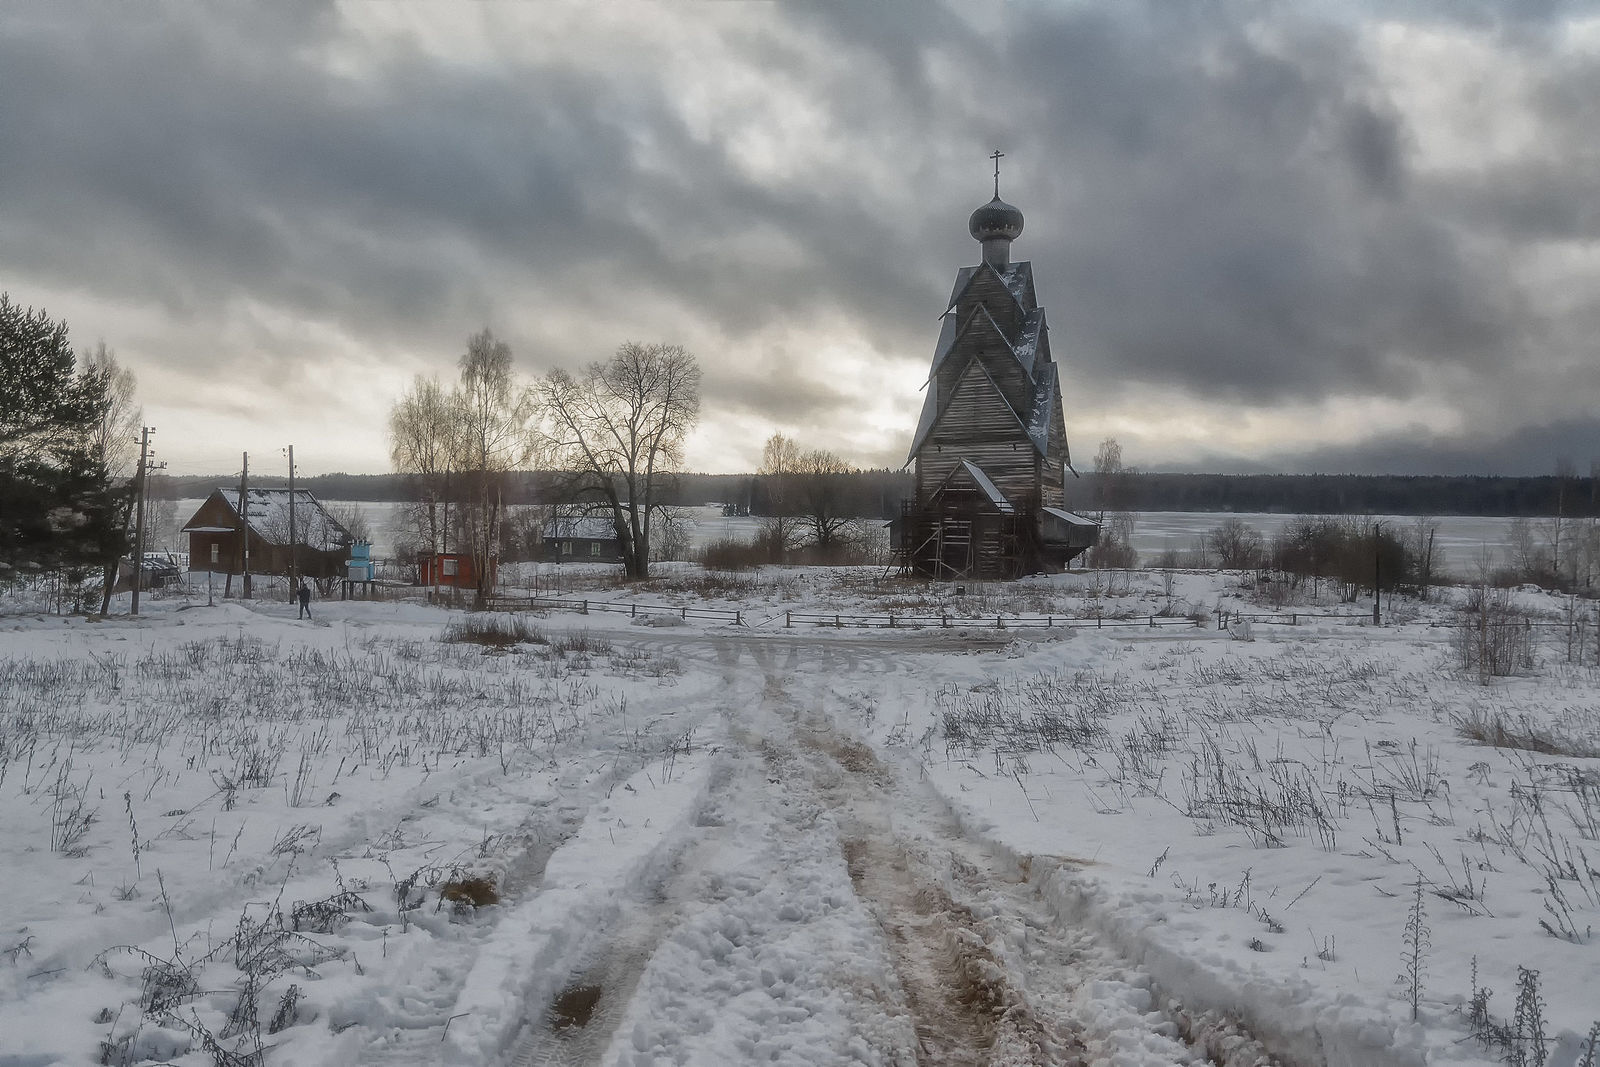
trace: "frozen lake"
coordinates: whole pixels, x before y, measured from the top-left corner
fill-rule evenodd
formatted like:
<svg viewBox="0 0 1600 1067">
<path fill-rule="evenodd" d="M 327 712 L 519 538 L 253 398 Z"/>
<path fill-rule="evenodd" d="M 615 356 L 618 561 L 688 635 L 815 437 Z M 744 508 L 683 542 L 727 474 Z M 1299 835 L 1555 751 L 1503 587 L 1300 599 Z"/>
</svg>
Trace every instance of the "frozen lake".
<svg viewBox="0 0 1600 1067">
<path fill-rule="evenodd" d="M 1298 516 L 1288 514 L 1197 512 L 1135 512 L 1135 527 L 1132 542 L 1144 562 L 1167 549 L 1191 550 L 1207 532 L 1229 519 L 1237 519 L 1256 529 L 1269 542 Z M 1429 519 L 1438 527 L 1434 545 L 1445 552 L 1446 565 L 1472 562 L 1485 547 L 1500 555 L 1508 545 L 1512 517 L 1444 516 Z M 1363 521 L 1380 521 L 1396 532 L 1412 527 L 1420 520 L 1417 516 L 1379 515 L 1361 517 Z"/>
<path fill-rule="evenodd" d="M 1269 541 L 1297 516 L 1288 514 L 1204 512 L 1137 512 L 1132 543 L 1146 564 L 1165 550 L 1191 550 L 1206 533 L 1230 518 L 1239 519 L 1260 532 Z M 1445 566 L 1460 566 L 1473 562 L 1486 547 L 1501 559 L 1509 542 L 1510 517 L 1444 516 L 1431 520 L 1439 526 L 1435 545 L 1445 553 Z M 717 506 L 688 507 L 692 525 L 692 544 L 698 547 L 724 538 L 752 541 L 762 521 L 756 517 L 724 517 Z M 397 503 L 364 501 L 325 501 L 331 505 L 354 509 L 368 521 L 374 545 L 374 555 L 383 559 L 392 554 Z M 1393 529 L 1404 529 L 1418 522 L 1416 516 L 1370 516 L 1363 519 L 1383 521 Z M 202 502 L 198 499 L 178 500 L 177 523 L 180 527 Z"/>
</svg>

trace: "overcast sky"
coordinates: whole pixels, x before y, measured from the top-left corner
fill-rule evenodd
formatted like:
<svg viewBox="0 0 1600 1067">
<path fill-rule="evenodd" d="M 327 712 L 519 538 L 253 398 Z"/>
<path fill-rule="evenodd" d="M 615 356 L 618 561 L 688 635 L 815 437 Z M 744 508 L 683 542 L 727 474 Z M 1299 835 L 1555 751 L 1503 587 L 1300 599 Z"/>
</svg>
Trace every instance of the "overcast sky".
<svg viewBox="0 0 1600 1067">
<path fill-rule="evenodd" d="M 387 470 L 386 411 L 416 373 L 450 375 L 470 333 L 487 326 L 509 342 L 524 376 L 604 357 L 625 340 L 681 342 L 705 368 L 703 416 L 687 465 L 705 471 L 750 470 L 774 430 L 869 466 L 902 464 L 954 271 L 980 257 L 966 217 L 992 194 L 988 152 L 1003 149 L 1001 191 L 1027 218 L 1012 257 L 1031 260 L 1064 379 L 1069 436 L 1080 468 L 1107 435 L 1142 469 L 1547 473 L 1562 456 L 1586 470 L 1600 437 L 1600 8 L 1552 3 L 1144 2 L 888 3 L 128 3 L 22 0 L 0 6 L 0 289 L 67 322 L 79 347 L 105 341 L 134 372 L 163 457 L 179 474 L 271 469 L 291 442 L 304 472 Z"/>
</svg>

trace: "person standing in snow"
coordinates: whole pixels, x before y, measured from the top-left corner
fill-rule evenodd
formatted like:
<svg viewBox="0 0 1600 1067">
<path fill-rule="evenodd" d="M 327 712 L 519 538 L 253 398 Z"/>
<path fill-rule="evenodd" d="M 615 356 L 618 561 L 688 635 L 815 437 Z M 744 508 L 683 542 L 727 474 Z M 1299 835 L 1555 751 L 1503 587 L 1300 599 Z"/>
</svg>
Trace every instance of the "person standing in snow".
<svg viewBox="0 0 1600 1067">
<path fill-rule="evenodd" d="M 311 595 L 309 587 L 303 579 L 297 592 L 300 611 L 298 618 L 310 619 L 311 615 L 309 607 Z"/>
</svg>

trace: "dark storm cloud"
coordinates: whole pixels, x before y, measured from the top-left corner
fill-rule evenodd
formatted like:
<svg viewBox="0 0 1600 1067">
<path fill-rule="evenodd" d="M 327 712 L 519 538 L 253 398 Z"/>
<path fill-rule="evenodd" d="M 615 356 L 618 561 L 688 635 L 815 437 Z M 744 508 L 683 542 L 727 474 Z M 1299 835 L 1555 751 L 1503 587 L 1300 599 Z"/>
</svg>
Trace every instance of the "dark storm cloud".
<svg viewBox="0 0 1600 1067">
<path fill-rule="evenodd" d="M 126 302 L 158 304 L 179 320 L 226 316 L 229 302 L 250 301 L 311 319 L 332 319 L 379 348 L 428 338 L 449 359 L 464 332 L 510 303 L 553 308 L 548 332 L 518 350 L 539 366 L 603 356 L 618 339 L 602 325 L 623 305 L 653 301 L 677 305 L 684 320 L 712 324 L 736 340 L 784 316 L 803 321 L 839 309 L 880 345 L 901 341 L 908 321 L 920 348 L 949 265 L 898 245 L 893 211 L 917 218 L 914 201 L 874 206 L 844 173 L 825 183 L 754 182 L 730 163 L 726 144 L 691 133 L 672 101 L 613 72 L 572 65 L 449 66 L 404 48 L 371 58 L 374 74 L 356 82 L 328 72 L 318 49 L 341 33 L 332 17 L 217 24 L 215 12 L 174 8 L 113 13 L 88 25 L 67 17 L 22 23 L 0 39 L 0 95 L 8 100 L 9 165 L 0 174 L 0 196 L 11 206 L 0 226 L 0 253 L 12 269 Z M 838 409 L 836 389 L 789 376 L 788 388 L 773 389 L 771 374 L 713 373 L 733 408 L 769 405 L 778 417 Z M 275 362 L 288 372 L 307 355 L 294 338 L 264 336 L 249 352 L 166 351 L 163 359 L 213 371 L 228 359 Z M 817 72 L 814 59 L 793 59 L 839 109 L 872 105 L 855 99 L 845 66 Z M 787 237 L 794 254 L 766 258 L 747 249 L 747 235 L 760 227 Z M 638 157 L 642 130 L 655 157 L 647 168 Z"/>
<path fill-rule="evenodd" d="M 1404 397 L 1419 390 L 1431 361 L 1484 359 L 1507 343 L 1499 276 L 1463 254 L 1450 227 L 1418 199 L 1407 169 L 1408 137 L 1343 26 L 1179 18 L 1124 21 L 1104 9 L 1073 9 L 1074 14 L 1036 24 L 1012 52 L 1020 70 L 1034 73 L 1048 142 L 1059 152 L 1061 182 L 1039 235 L 1064 274 L 1062 313 L 1088 372 L 1181 386 L 1199 395 L 1247 401 L 1304 400 L 1346 390 Z"/>
<path fill-rule="evenodd" d="M 1457 475 L 1514 475 L 1555 473 L 1558 462 L 1567 461 L 1576 471 L 1589 472 L 1593 463 L 1600 463 L 1600 417 L 1563 419 L 1552 423 L 1521 426 L 1501 438 L 1470 434 L 1433 436 L 1424 432 L 1390 435 L 1355 446 L 1321 450 L 1314 454 L 1288 453 L 1272 465 L 1272 469 L 1292 473 L 1394 473 L 1398 468 L 1397 457 L 1403 457 L 1405 473 Z"/>
<path fill-rule="evenodd" d="M 1103 396 L 1150 386 L 1212 403 L 1265 406 L 1361 395 L 1441 404 L 1440 378 L 1484 389 L 1543 380 L 1538 360 L 1567 361 L 1587 343 L 1589 312 L 1550 316 L 1509 267 L 1527 243 L 1594 239 L 1600 176 L 1584 145 L 1594 142 L 1600 69 L 1580 56 L 1542 65 L 1532 104 L 1555 138 L 1533 155 L 1452 170 L 1419 166 L 1417 132 L 1362 41 L 1364 10 L 1157 3 L 1010 5 L 982 13 L 894 4 L 801 4 L 736 10 L 699 64 L 708 82 L 734 66 L 810 103 L 822 120 L 787 130 L 783 113 L 696 119 L 684 88 L 653 68 L 647 39 L 618 61 L 598 51 L 446 62 L 403 36 L 359 37 L 348 24 L 353 8 L 43 5 L 0 13 L 0 270 L 22 300 L 25 280 L 220 328 L 246 303 L 285 318 L 331 322 L 376 348 L 436 349 L 445 370 L 467 332 L 516 310 L 534 324 L 513 340 L 530 369 L 604 356 L 628 329 L 675 340 L 695 329 L 728 349 L 705 352 L 708 407 L 799 422 L 849 407 L 850 395 L 798 353 L 756 341 L 766 329 L 827 325 L 862 349 L 926 360 L 953 269 L 977 257 L 964 218 L 988 193 L 981 155 L 997 143 L 1008 152 L 1003 192 L 1028 215 L 1016 255 L 1034 261 L 1058 359 Z M 1556 52 L 1562 9 L 1412 6 L 1404 17 L 1477 31 L 1524 63 Z M 251 358 L 290 367 L 305 354 L 280 331 L 263 330 L 260 351 L 173 350 L 162 357 L 201 369 Z M 750 163 L 747 134 L 768 135 L 782 147 L 776 170 Z M 341 50 L 361 60 L 352 70 L 328 58 Z"/>
<path fill-rule="evenodd" d="M 709 395 L 723 397 L 726 408 L 735 413 L 763 416 L 779 425 L 805 425 L 845 408 L 854 399 L 847 391 L 827 381 L 805 376 L 803 360 L 788 353 L 771 354 L 759 367 L 722 365 L 710 367 L 702 384 Z"/>
<path fill-rule="evenodd" d="M 1464 219 L 1484 231 L 1511 242 L 1566 241 L 1593 242 L 1600 239 L 1600 158 L 1591 150 L 1600 127 L 1600 58 L 1594 54 L 1556 59 L 1529 53 L 1526 46 L 1518 50 L 1530 68 L 1531 98 L 1546 132 L 1529 155 L 1487 162 L 1429 187 L 1437 203 L 1453 218 Z"/>
<path fill-rule="evenodd" d="M 427 337 L 448 354 L 476 320 L 511 302 L 556 307 L 564 312 L 531 356 L 544 365 L 602 356 L 618 338 L 573 326 L 602 323 L 621 304 L 663 300 L 737 338 L 785 315 L 801 319 L 841 306 L 873 337 L 893 337 L 909 315 L 923 328 L 936 297 L 914 271 L 885 267 L 913 257 L 866 240 L 884 221 L 847 192 L 847 174 L 833 186 L 750 181 L 730 165 L 725 144 L 691 134 L 671 101 L 614 73 L 573 65 L 448 66 L 408 49 L 373 57 L 374 75 L 356 82 L 328 72 L 317 49 L 340 33 L 332 17 L 217 23 L 216 9 L 161 8 L 22 24 L 0 39 L 0 96 L 8 100 L 9 165 L 0 172 L 0 195 L 10 207 L 0 227 L 0 251 L 11 268 L 126 301 L 157 303 L 179 318 L 219 315 L 230 301 L 247 300 L 335 321 L 380 347 Z M 744 236 L 760 226 L 790 237 L 797 255 L 770 261 L 748 253 Z M 241 356 L 294 362 L 305 355 L 295 344 L 280 342 Z M 645 168 L 639 159 L 639 133 L 646 130 L 657 161 Z M 194 363 L 213 366 L 219 352 L 190 352 Z"/>
</svg>

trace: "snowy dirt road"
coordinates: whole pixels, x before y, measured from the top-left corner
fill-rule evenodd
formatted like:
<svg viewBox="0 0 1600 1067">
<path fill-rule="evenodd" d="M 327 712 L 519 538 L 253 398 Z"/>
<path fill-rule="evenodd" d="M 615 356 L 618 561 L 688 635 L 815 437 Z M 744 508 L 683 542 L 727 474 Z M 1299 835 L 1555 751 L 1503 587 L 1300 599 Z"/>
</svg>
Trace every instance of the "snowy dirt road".
<svg viewBox="0 0 1600 1067">
<path fill-rule="evenodd" d="M 704 791 L 662 839 L 640 875 L 622 884 L 588 886 L 588 898 L 610 898 L 561 957 L 568 966 L 554 981 L 532 983 L 506 1062 L 522 1065 L 614 1065 L 739 1063 L 948 1065 L 1274 1063 L 1259 1046 L 1223 1025 L 1187 1017 L 1161 1000 L 1147 977 L 1091 935 L 1052 916 L 1033 884 L 1046 868 L 1078 865 L 1072 857 L 1031 857 L 1021 861 L 966 834 L 915 767 L 881 759 L 852 729 L 851 720 L 908 683 L 907 642 L 673 636 L 658 639 L 659 653 L 715 665 L 723 684 Z M 848 700 L 833 685 L 842 678 L 851 682 Z"/>
</svg>

